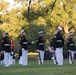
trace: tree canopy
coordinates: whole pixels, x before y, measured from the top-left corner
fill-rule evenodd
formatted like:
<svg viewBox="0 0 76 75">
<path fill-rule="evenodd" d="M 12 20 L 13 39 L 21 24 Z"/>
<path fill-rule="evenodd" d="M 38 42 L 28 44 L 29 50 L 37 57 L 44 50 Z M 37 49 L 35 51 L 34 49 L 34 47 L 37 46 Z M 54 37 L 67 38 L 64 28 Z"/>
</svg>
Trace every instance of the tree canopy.
<svg viewBox="0 0 76 75">
<path fill-rule="evenodd" d="M 73 32 L 75 35 L 76 29 L 76 24 L 75 26 L 76 22 L 76 0 L 38 0 L 31 2 L 30 7 L 28 5 L 28 3 L 24 0 L 15 0 L 16 3 L 13 5 L 16 6 L 20 1 L 21 3 L 21 7 L 16 8 L 12 8 L 10 11 L 8 10 L 7 9 L 9 5 L 8 3 L 4 1 L 1 3 L 0 4 L 0 13 L 3 13 L 1 14 L 0 15 L 0 30 L 1 32 L 8 31 L 9 31 L 10 37 L 13 38 L 18 38 L 20 36 L 20 32 L 23 28 L 26 32 L 27 30 L 27 36 L 29 39 L 30 40 L 36 40 L 36 39 L 38 35 L 38 31 L 43 30 L 45 35 L 44 35 L 46 38 L 48 44 L 49 42 L 49 41 L 52 37 L 53 33 L 56 31 L 57 27 L 57 26 L 61 26 L 63 29 L 64 36 L 67 37 L 67 34 L 68 36 L 69 32 Z M 30 8 L 28 10 L 28 6 Z"/>
</svg>

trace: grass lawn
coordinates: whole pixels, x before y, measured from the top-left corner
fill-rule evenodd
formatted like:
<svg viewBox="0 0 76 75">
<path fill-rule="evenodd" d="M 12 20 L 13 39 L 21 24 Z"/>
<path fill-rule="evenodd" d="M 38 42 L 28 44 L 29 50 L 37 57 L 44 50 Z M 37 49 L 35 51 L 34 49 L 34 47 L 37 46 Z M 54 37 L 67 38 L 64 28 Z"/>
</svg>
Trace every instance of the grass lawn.
<svg viewBox="0 0 76 75">
<path fill-rule="evenodd" d="M 16 65 L 13 65 L 9 67 L 5 67 L 0 65 L 0 75 L 76 75 L 76 59 L 74 64 L 71 64 L 73 65 L 68 64 L 68 60 L 64 60 L 64 64 L 65 65 L 61 66 L 54 65 L 52 60 L 50 61 L 51 60 L 47 61 L 44 61 L 46 62 L 42 65 L 38 65 L 37 60 L 29 60 L 28 64 L 29 65 L 25 66 L 18 65 L 18 62 L 16 62 Z"/>
</svg>

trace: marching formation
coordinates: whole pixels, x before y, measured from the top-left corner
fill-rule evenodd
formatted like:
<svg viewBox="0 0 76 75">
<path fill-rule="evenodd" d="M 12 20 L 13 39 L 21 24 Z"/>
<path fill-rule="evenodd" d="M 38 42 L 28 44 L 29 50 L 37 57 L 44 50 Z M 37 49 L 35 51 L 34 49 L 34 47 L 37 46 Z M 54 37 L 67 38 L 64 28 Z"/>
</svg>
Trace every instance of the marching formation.
<svg viewBox="0 0 76 75">
<path fill-rule="evenodd" d="M 15 58 L 16 56 L 14 50 L 15 49 L 13 45 L 14 40 L 13 42 L 12 40 L 12 44 L 10 38 L 9 37 L 9 33 L 7 32 L 5 32 L 4 35 L 3 39 L 2 37 L 1 45 L 3 49 L 3 51 L 1 51 L 0 58 L 0 64 L 5 66 L 6 67 L 11 66 L 9 65 L 15 64 Z M 61 65 L 63 65 L 63 51 L 64 43 L 64 39 L 61 33 L 62 29 L 59 25 L 55 34 L 54 32 L 54 36 L 48 48 L 49 51 L 52 52 L 53 56 L 54 64 Z M 19 51 L 19 64 L 24 66 L 27 65 L 28 65 L 28 47 L 29 45 L 33 45 L 34 43 L 34 41 L 29 42 L 27 38 L 26 37 L 26 33 L 23 29 L 21 32 L 20 45 L 21 47 Z M 44 64 L 44 60 L 45 46 L 45 42 L 46 40 L 43 34 L 43 31 L 38 32 L 39 34 L 39 36 L 36 40 L 36 49 L 39 54 L 38 60 L 38 64 L 40 65 Z M 71 33 L 70 32 L 69 37 L 67 41 L 67 49 L 69 53 L 69 64 L 73 64 L 74 62 L 74 55 L 76 52 L 75 43 L 73 38 L 73 34 Z"/>
</svg>

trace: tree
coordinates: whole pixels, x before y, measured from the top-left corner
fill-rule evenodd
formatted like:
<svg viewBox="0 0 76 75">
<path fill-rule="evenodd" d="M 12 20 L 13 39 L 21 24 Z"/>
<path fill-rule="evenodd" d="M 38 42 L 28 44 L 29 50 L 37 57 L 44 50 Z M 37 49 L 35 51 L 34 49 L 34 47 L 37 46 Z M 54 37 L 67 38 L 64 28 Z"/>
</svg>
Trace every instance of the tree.
<svg viewBox="0 0 76 75">
<path fill-rule="evenodd" d="M 65 35 L 66 37 L 68 33 L 69 35 L 69 32 L 72 32 L 70 31 L 75 32 L 75 28 L 76 28 L 75 24 L 76 20 L 75 22 L 76 16 L 76 11 L 75 7 L 76 7 L 75 5 L 76 1 L 74 0 L 65 0 L 59 1 L 61 0 L 55 0 L 53 3 L 51 0 L 53 7 L 52 8 L 52 12 L 50 8 L 50 11 L 48 7 L 48 15 L 46 16 L 46 20 L 50 20 L 50 21 L 52 25 L 52 26 L 56 27 L 54 25 L 58 26 L 59 24 L 62 28 L 63 26 L 64 32 L 66 35 Z M 50 6 L 49 5 L 49 7 L 50 7 Z"/>
<path fill-rule="evenodd" d="M 18 38 L 20 36 L 20 32 L 23 28 L 26 32 L 27 31 L 28 36 L 27 36 L 31 42 L 31 40 L 35 40 L 38 35 L 39 34 L 37 34 L 39 30 L 43 30 L 46 34 L 45 35 L 47 42 L 48 45 L 50 39 L 52 38 L 53 34 L 56 30 L 58 26 L 61 26 L 63 28 L 63 32 L 65 37 L 65 40 L 68 36 L 69 32 L 74 32 L 75 35 L 76 29 L 76 20 L 75 22 L 76 18 L 76 0 L 43 0 L 33 1 L 30 6 L 29 17 L 29 21 L 28 18 L 28 3 L 24 1 L 28 1 L 26 0 L 14 0 L 17 1 L 19 4 L 19 2 L 22 3 L 21 7 L 19 8 L 14 8 L 10 11 L 8 11 L 6 10 L 9 4 L 5 2 L 4 1 L 1 5 L 0 3 L 0 10 L 4 13 L 6 13 L 1 15 L 0 16 L 0 29 L 2 32 L 7 31 L 11 32 L 10 33 L 10 37 L 15 38 Z M 18 39 L 17 40 L 17 42 L 19 42 Z M 6 7 L 5 5 L 6 3 Z"/>
<path fill-rule="evenodd" d="M 6 11 L 6 14 L 4 14 L 1 16 L 1 20 L 3 23 L 2 25 L 1 23 L 0 29 L 3 31 L 9 31 L 9 35 L 14 38 L 17 38 L 18 37 L 23 26 L 26 25 L 26 28 L 28 26 L 28 22 L 26 21 L 26 17 L 25 19 L 22 13 L 26 10 L 23 9 L 24 5 L 22 8 L 18 9 L 13 9 L 10 11 Z"/>
</svg>

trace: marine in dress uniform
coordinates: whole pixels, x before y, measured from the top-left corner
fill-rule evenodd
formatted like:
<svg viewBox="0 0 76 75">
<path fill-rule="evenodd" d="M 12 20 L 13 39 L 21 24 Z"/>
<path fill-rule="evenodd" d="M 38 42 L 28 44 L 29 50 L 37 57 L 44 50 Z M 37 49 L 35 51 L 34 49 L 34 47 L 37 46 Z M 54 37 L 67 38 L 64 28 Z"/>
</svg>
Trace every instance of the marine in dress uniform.
<svg viewBox="0 0 76 75">
<path fill-rule="evenodd" d="M 67 45 L 69 53 L 69 64 L 73 64 L 74 60 L 74 55 L 76 52 L 75 42 L 73 38 L 73 33 L 70 33 L 69 36 L 67 43 Z"/>
<path fill-rule="evenodd" d="M 57 33 L 55 31 L 54 36 L 52 39 L 51 44 L 50 42 L 50 47 L 52 51 L 49 51 L 53 53 L 53 58 L 54 64 L 57 64 L 56 55 L 55 54 L 56 48 L 55 43 L 56 39 L 56 35 Z"/>
<path fill-rule="evenodd" d="M 4 63 L 7 68 L 10 64 L 9 65 L 10 58 L 11 46 L 11 42 L 9 37 L 9 33 L 7 32 L 5 32 L 4 35 L 3 39 L 2 37 L 2 42 L 1 43 L 4 53 Z"/>
<path fill-rule="evenodd" d="M 55 52 L 56 58 L 58 65 L 63 65 L 63 52 L 64 40 L 62 34 L 60 33 L 62 30 L 62 29 L 59 25 L 58 27 L 56 37 L 55 42 L 54 40 L 55 48 Z"/>
<path fill-rule="evenodd" d="M 20 43 L 22 52 L 21 64 L 23 65 L 27 65 L 28 59 L 28 45 L 34 44 L 33 40 L 32 42 L 28 42 L 27 38 L 26 37 L 26 33 L 23 29 L 21 32 L 22 37 L 21 35 Z"/>
<path fill-rule="evenodd" d="M 45 38 L 43 36 L 43 31 L 40 31 L 39 33 L 39 37 L 37 39 L 36 44 L 36 48 L 39 53 L 38 61 L 39 65 L 44 63 L 44 50 L 45 42 Z"/>
</svg>

